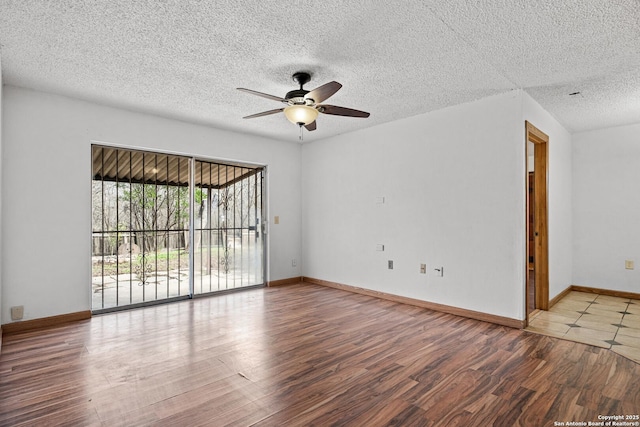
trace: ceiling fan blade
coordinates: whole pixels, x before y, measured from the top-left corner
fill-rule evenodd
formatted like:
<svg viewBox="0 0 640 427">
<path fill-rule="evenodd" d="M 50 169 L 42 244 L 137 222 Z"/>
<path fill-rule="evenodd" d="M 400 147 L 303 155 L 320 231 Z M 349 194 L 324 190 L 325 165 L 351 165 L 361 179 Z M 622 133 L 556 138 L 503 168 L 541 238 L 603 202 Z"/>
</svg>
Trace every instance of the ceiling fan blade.
<svg viewBox="0 0 640 427">
<path fill-rule="evenodd" d="M 244 92 L 262 97 L 269 99 L 286 103 L 287 101 L 283 98 L 276 96 L 244 88 L 238 88 L 236 89 Z"/>
<path fill-rule="evenodd" d="M 278 113 L 283 111 L 285 109 L 283 108 L 279 108 L 281 109 L 277 109 L 266 111 L 243 117 L 243 119 L 249 119 Z"/>
<path fill-rule="evenodd" d="M 335 81 L 332 81 L 321 86 L 311 91 L 305 95 L 305 99 L 313 99 L 316 104 L 322 102 L 330 97 L 338 91 L 342 86 L 341 84 Z"/>
<path fill-rule="evenodd" d="M 316 130 L 317 126 L 316 127 L 316 122 L 314 119 L 314 121 L 306 125 L 305 124 L 305 128 L 309 131 L 313 131 Z"/>
<path fill-rule="evenodd" d="M 330 105 L 318 105 L 318 111 L 325 114 L 334 115 L 365 118 L 369 117 L 370 113 L 358 110 L 342 107 Z"/>
</svg>

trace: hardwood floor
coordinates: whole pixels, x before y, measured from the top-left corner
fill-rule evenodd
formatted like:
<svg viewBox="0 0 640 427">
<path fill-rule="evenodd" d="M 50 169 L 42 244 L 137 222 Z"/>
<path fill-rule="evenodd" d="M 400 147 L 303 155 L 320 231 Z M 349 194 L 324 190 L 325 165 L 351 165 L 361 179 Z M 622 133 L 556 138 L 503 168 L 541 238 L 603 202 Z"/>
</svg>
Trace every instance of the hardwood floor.
<svg viewBox="0 0 640 427">
<path fill-rule="evenodd" d="M 93 426 L 181 425 L 288 426 L 326 425 L 379 426 L 385 425 L 552 426 L 555 421 L 598 421 L 598 415 L 635 415 L 640 409 L 640 365 L 604 349 L 309 284 L 260 289 L 98 316 L 73 324 L 45 330 L 5 336 L 0 361 L 0 425 L 70 425 Z"/>
</svg>

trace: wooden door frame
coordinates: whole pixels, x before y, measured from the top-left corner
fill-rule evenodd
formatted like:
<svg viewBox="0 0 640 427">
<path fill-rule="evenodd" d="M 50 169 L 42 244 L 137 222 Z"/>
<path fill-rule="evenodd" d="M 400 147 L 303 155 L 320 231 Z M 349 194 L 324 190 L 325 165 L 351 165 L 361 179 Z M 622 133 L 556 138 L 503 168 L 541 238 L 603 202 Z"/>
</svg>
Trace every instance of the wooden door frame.
<svg viewBox="0 0 640 427">
<path fill-rule="evenodd" d="M 548 241 L 548 150 L 549 136 L 527 121 L 525 121 L 525 156 L 529 156 L 528 142 L 532 142 L 534 146 L 534 241 L 535 248 L 534 253 L 535 293 L 535 309 L 548 310 L 549 306 Z M 529 257 L 528 240 L 528 234 L 526 235 L 527 245 L 525 264 L 525 304 L 529 303 L 527 290 Z M 528 168 L 525 166 L 526 178 L 526 196 L 528 193 Z M 527 233 L 528 221 L 528 208 L 527 211 L 525 233 Z M 526 305 L 525 311 L 528 322 L 528 305 Z"/>
</svg>

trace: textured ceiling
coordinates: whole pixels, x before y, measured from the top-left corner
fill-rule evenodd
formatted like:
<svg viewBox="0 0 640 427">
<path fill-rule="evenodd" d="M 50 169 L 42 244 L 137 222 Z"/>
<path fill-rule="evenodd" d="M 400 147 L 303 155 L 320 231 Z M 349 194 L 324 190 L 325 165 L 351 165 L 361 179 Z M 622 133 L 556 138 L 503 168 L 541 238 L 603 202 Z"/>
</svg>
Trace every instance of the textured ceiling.
<svg viewBox="0 0 640 427">
<path fill-rule="evenodd" d="M 304 135 L 308 142 L 516 89 L 523 88 L 571 132 L 640 122 L 640 2 L 636 0 L 572 0 L 414 1 L 392 2 L 356 0 L 223 1 L 165 0 L 0 0 L 0 46 L 4 83 L 67 95 L 106 104 L 288 141 L 298 141 L 298 129 L 280 114 L 245 120 L 241 117 L 283 106 L 277 102 L 236 91 L 239 86 L 279 96 L 297 87 L 290 77 L 295 71 L 309 71 L 313 74 L 308 90 L 335 79 L 344 87 L 325 103 L 369 111 L 372 117 L 365 119 L 321 115 L 317 120 L 318 130 Z"/>
</svg>

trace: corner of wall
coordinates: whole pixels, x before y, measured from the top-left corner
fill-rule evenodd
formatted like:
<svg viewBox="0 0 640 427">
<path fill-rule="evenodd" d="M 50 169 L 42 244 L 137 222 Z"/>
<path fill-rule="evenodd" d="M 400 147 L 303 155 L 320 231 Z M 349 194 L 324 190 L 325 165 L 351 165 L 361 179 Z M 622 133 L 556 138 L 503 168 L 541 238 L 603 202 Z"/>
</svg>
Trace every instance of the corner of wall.
<svg viewBox="0 0 640 427">
<path fill-rule="evenodd" d="M 573 188 L 572 135 L 564 126 L 525 91 L 522 91 L 522 134 L 524 139 L 524 121 L 528 121 L 549 136 L 548 154 L 549 158 L 548 181 L 549 261 L 549 297 L 553 298 L 573 284 L 573 254 L 572 250 L 573 234 L 573 209 L 572 194 Z"/>
<path fill-rule="evenodd" d="M 640 235 L 640 225 L 637 220 L 637 215 L 640 210 L 640 201 L 636 195 L 640 190 L 640 148 L 638 144 L 640 121 L 634 124 L 582 131 L 573 135 L 573 233 L 573 284 L 582 287 L 625 293 L 638 293 L 640 278 L 639 268 L 628 268 L 626 261 L 638 262 L 640 258 L 640 247 L 637 240 Z"/>
<path fill-rule="evenodd" d="M 498 95 L 424 114 L 398 120 L 304 145 L 302 159 L 302 224 L 304 276 L 393 295 L 517 319 L 524 318 L 524 258 L 514 251 L 524 251 L 524 210 L 518 215 L 524 197 L 524 173 L 520 174 L 524 164 L 524 144 L 519 144 L 522 93 L 510 91 Z M 437 277 L 435 270 L 444 266 L 448 275 Z M 395 260 L 394 269 L 388 269 L 388 260 Z M 490 249 L 486 249 L 486 241 L 496 242 Z M 423 274 L 419 269 L 423 263 L 427 268 Z M 478 168 L 486 163 L 497 167 Z M 496 271 L 495 265 L 505 265 Z M 520 175 L 523 185 L 516 180 Z"/>
</svg>

